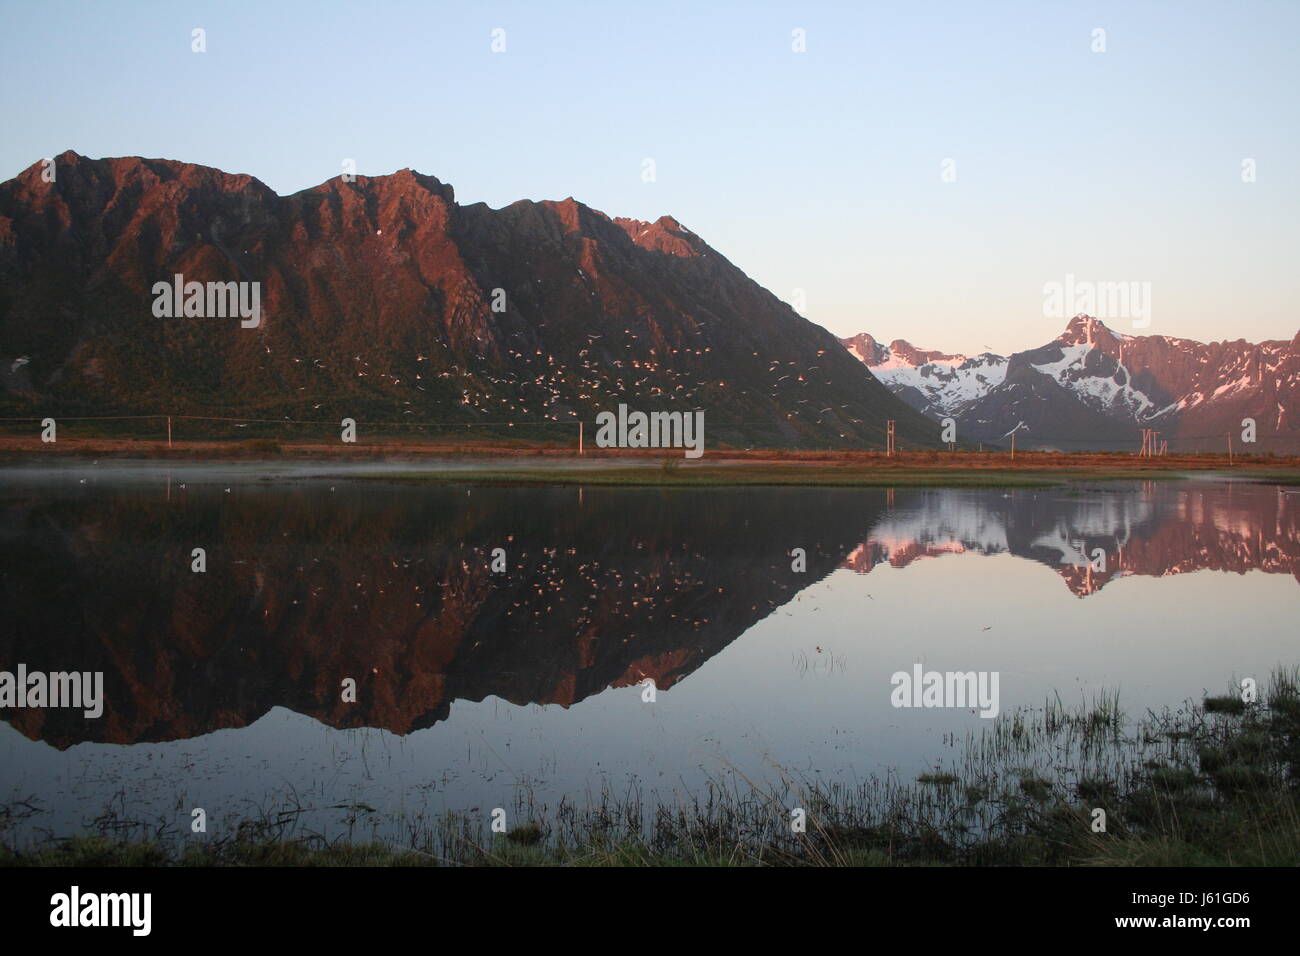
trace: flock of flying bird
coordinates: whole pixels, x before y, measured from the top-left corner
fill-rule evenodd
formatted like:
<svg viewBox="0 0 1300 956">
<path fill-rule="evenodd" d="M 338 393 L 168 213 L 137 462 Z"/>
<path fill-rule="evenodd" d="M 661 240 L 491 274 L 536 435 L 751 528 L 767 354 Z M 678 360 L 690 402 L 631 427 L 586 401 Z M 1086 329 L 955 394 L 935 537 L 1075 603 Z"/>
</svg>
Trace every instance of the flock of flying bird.
<svg viewBox="0 0 1300 956">
<path fill-rule="evenodd" d="M 641 334 L 624 327 L 622 344 L 608 341 L 619 333 L 588 334 L 570 361 L 538 348 L 504 346 L 505 363 L 482 353 L 472 364 L 432 368 L 430 357 L 418 351 L 407 371 L 377 371 L 361 353 L 353 356 L 352 378 L 366 379 L 377 396 L 405 386 L 431 395 L 434 404 L 460 419 L 456 424 L 529 424 L 572 423 L 624 401 L 641 410 L 706 411 L 724 389 L 731 403 L 759 393 L 755 390 L 707 375 L 707 360 L 714 348 L 646 344 Z M 754 372 L 745 372 L 781 408 L 788 423 L 818 425 L 830 421 L 841 426 L 863 422 L 846 411 L 848 404 L 810 408 L 814 401 L 796 394 L 823 368 L 775 358 L 763 360 L 757 351 L 751 351 Z M 321 359 L 291 358 L 297 371 L 328 372 L 330 366 Z M 402 415 L 415 416 L 432 403 L 398 396 Z M 712 422 L 716 425 L 757 425 L 771 422 Z M 297 391 L 307 391 L 309 384 L 297 384 Z"/>
</svg>

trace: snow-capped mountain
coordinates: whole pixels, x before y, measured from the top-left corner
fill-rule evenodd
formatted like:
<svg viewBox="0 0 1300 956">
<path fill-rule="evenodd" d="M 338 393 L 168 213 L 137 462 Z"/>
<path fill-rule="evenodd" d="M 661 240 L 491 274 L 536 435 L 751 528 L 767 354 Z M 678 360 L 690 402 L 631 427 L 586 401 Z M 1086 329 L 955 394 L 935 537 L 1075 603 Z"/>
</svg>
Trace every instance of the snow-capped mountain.
<svg viewBox="0 0 1300 956">
<path fill-rule="evenodd" d="M 1173 451 L 1219 450 L 1231 431 L 1239 442 L 1243 418 L 1255 420 L 1255 447 L 1237 445 L 1244 451 L 1296 453 L 1300 445 L 1300 339 L 1203 343 L 1165 336 L 1134 336 L 1115 333 L 1094 317 L 1077 314 L 1059 337 L 1041 347 L 1005 357 L 989 353 L 972 357 L 921 350 L 899 339 L 884 347 L 867 333 L 842 340 L 847 349 L 904 401 L 933 418 L 955 418 L 960 441 L 1000 442 L 1014 430 L 1022 447 L 1049 447 L 1069 450 L 1137 447 L 1142 427 L 1157 429 Z"/>
<path fill-rule="evenodd" d="M 896 339 L 887 347 L 879 344 L 868 334 L 864 333 L 844 341 L 848 350 L 866 364 L 879 380 L 913 407 L 935 418 L 947 417 L 1000 384 L 1005 378 L 1007 361 L 1005 357 L 987 353 L 969 358 L 963 355 L 918 350 L 904 340 Z"/>
</svg>

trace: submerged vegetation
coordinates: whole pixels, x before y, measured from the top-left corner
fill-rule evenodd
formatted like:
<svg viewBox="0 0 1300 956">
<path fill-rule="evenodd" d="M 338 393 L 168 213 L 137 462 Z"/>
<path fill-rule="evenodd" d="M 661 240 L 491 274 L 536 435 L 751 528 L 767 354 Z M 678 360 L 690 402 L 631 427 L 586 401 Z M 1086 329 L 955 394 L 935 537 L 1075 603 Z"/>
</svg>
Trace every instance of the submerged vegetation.
<svg viewBox="0 0 1300 956">
<path fill-rule="evenodd" d="M 757 786 L 736 771 L 681 805 L 646 804 L 635 789 L 617 795 L 607 791 L 583 809 L 566 802 L 548 812 L 523 793 L 510 817 L 517 822 L 504 833 L 488 834 L 482 813 L 408 822 L 401 842 L 332 840 L 300 830 L 298 809 L 271 811 L 241 823 L 229 836 L 204 836 L 186 846 L 174 833 L 121 839 L 122 821 L 106 813 L 89 834 L 25 845 L 13 837 L 16 826 L 38 810 L 22 802 L 0 808 L 0 863 L 8 865 L 489 865 L 1300 865 L 1300 668 L 1276 672 L 1256 702 L 1234 694 L 1130 720 L 1111 694 L 1074 709 L 1052 699 L 1042 707 L 1005 713 L 985 729 L 950 744 L 958 754 L 909 782 L 891 775 L 858 784 L 809 785 L 788 776 L 779 786 Z M 354 823 L 371 808 L 345 807 Z"/>
</svg>

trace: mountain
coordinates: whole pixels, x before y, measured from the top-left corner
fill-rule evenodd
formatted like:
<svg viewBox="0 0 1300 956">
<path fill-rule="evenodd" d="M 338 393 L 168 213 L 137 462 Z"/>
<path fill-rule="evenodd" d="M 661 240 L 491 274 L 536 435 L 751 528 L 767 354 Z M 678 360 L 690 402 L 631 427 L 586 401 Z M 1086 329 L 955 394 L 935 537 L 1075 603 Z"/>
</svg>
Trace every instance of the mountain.
<svg viewBox="0 0 1300 956">
<path fill-rule="evenodd" d="M 279 196 L 257 179 L 175 161 L 134 157 L 92 160 L 70 151 L 56 157 L 52 183 L 37 164 L 0 186 L 0 407 L 12 414 L 181 414 L 338 422 L 341 418 L 410 423 L 496 423 L 473 435 L 529 422 L 529 436 L 572 441 L 576 423 L 626 402 L 633 411 L 705 411 L 706 447 L 726 443 L 774 446 L 851 447 L 883 443 L 884 420 L 894 418 L 902 442 L 937 445 L 934 425 L 893 397 L 823 329 L 796 314 L 671 216 L 650 222 L 610 217 L 577 201 L 519 201 L 500 209 L 456 203 L 453 187 L 411 170 L 346 182 L 340 177 L 290 196 Z M 239 318 L 156 317 L 153 286 L 180 273 L 187 282 L 259 282 L 261 323 L 244 328 Z"/>
<path fill-rule="evenodd" d="M 963 355 L 921 351 L 898 338 L 887 347 L 879 345 L 870 335 L 863 333 L 841 342 L 893 392 L 914 408 L 933 418 L 942 418 L 984 394 L 1002 382 L 1006 374 L 1006 358 L 988 353 L 970 359 Z"/>
<path fill-rule="evenodd" d="M 885 347 L 865 333 L 840 341 L 899 398 L 933 419 L 955 418 L 961 441 L 1002 442 L 1015 429 L 1019 446 L 1065 449 L 1133 449 L 1141 446 L 1140 429 L 1157 429 L 1172 451 L 1224 450 L 1229 431 L 1238 450 L 1287 453 L 1300 452 L 1300 337 L 1252 344 L 1242 340 L 1206 344 L 1176 337 L 1118 335 L 1092 316 L 1076 315 L 1058 337 L 1044 346 L 1005 357 L 989 353 L 971 357 L 919 350 L 900 339 Z M 1243 447 L 1240 439 L 1244 417 L 1256 421 L 1256 445 Z"/>
</svg>

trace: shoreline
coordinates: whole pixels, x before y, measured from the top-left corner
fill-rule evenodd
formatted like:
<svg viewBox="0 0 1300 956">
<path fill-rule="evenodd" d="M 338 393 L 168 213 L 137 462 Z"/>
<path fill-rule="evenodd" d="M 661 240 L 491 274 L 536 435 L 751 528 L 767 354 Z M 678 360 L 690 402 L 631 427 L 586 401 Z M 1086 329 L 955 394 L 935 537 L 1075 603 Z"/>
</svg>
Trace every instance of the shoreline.
<svg viewBox="0 0 1300 956">
<path fill-rule="evenodd" d="M 719 450 L 694 461 L 663 450 L 590 449 L 580 457 L 574 449 L 539 446 L 451 445 L 432 443 L 390 443 L 355 445 L 264 442 L 186 442 L 169 447 L 165 442 L 72 440 L 46 446 L 33 439 L 0 439 L 0 469 L 18 471 L 112 465 L 164 470 L 174 465 L 249 468 L 311 466 L 315 473 L 296 477 L 417 483 L 450 483 L 678 487 L 1051 487 L 1079 481 L 1175 480 L 1199 474 L 1300 486 L 1300 457 L 1233 456 L 1206 454 L 1143 458 L 1131 453 L 1074 453 L 981 451 L 902 451 L 891 457 L 877 451 L 827 451 Z"/>
</svg>

